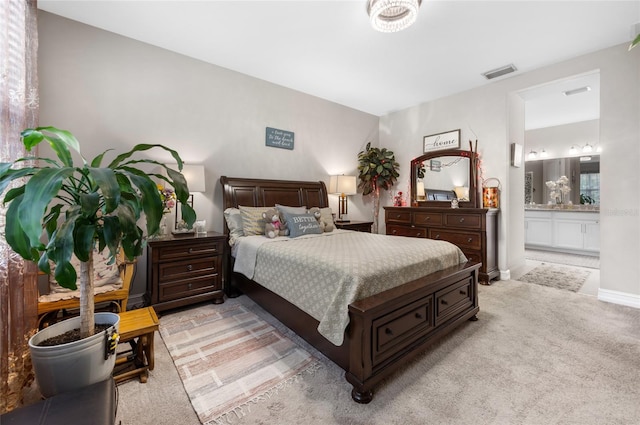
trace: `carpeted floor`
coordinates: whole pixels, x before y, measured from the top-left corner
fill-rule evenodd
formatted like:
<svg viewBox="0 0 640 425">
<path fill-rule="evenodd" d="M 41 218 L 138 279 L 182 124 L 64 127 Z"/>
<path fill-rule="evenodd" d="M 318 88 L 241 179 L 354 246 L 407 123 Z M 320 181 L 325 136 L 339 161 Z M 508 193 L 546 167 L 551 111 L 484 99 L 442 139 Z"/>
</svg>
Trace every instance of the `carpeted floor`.
<svg viewBox="0 0 640 425">
<path fill-rule="evenodd" d="M 533 424 L 623 424 L 640 423 L 640 310 L 602 302 L 594 297 L 516 281 L 500 281 L 479 288 L 480 311 L 477 322 L 468 322 L 413 361 L 380 386 L 370 404 L 361 406 L 350 400 L 350 387 L 344 379 L 344 371 L 320 356 L 321 368 L 261 402 L 250 405 L 245 417 L 233 419 L 230 423 L 253 425 L 333 424 L 338 425 L 393 424 Z M 162 339 L 156 337 L 156 367 L 146 384 L 130 381 L 119 386 L 119 409 L 117 418 L 123 425 L 168 424 L 195 425 L 199 423 Z M 286 335 L 287 330 L 256 306 L 252 311 Z M 293 335 L 288 335 L 310 353 L 315 351 Z M 254 303 L 242 296 L 240 301 L 249 307 Z"/>
</svg>

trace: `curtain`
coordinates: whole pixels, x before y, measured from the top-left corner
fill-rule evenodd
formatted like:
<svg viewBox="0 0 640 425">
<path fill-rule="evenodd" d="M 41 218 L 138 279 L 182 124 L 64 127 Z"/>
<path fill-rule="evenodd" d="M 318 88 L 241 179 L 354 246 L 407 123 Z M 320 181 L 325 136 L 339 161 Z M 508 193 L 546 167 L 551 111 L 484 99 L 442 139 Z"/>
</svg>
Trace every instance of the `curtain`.
<svg viewBox="0 0 640 425">
<path fill-rule="evenodd" d="M 20 136 L 21 130 L 36 125 L 38 116 L 37 45 L 37 17 L 36 0 L 1 0 L 0 5 L 0 162 L 10 162 L 25 155 Z M 0 414 L 21 405 L 23 389 L 33 382 L 27 339 L 35 332 L 37 317 L 37 270 L 34 263 L 25 261 L 9 248 L 4 238 L 6 209 L 0 204 L 0 386 Z"/>
</svg>

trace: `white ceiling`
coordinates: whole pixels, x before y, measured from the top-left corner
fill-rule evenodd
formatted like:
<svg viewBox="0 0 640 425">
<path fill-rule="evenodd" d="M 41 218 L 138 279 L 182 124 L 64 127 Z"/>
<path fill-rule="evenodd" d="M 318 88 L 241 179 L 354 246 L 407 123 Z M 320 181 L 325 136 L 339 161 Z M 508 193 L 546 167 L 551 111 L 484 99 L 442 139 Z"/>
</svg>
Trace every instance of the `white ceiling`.
<svg viewBox="0 0 640 425">
<path fill-rule="evenodd" d="M 540 1 L 491 1 L 423 0 L 417 22 L 405 31 L 388 34 L 376 32 L 369 24 L 364 0 L 207 1 L 37 0 L 40 9 L 138 40 L 376 115 L 381 115 L 489 83 L 480 73 L 512 63 L 519 69 L 514 75 L 631 40 L 631 26 L 640 21 L 640 1 Z M 542 98 L 540 93 L 530 92 L 530 103 Z M 534 107 L 527 101 L 527 111 L 545 110 L 544 106 Z M 563 107 L 555 100 L 554 107 Z"/>
</svg>

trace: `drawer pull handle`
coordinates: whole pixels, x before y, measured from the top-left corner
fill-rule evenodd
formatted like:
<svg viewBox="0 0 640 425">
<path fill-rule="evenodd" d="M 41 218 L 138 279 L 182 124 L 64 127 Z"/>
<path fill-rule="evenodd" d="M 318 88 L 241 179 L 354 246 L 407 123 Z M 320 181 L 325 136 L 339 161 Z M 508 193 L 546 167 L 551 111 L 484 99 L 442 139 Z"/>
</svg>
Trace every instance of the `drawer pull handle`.
<svg viewBox="0 0 640 425">
<path fill-rule="evenodd" d="M 394 229 L 392 232 L 393 235 L 394 233 L 394 235 L 398 232 Z"/>
<path fill-rule="evenodd" d="M 462 218 L 460 218 L 459 222 L 462 223 L 466 220 L 465 219 L 463 216 Z"/>
<path fill-rule="evenodd" d="M 440 235 L 438 233 L 435 237 L 435 239 L 440 239 Z"/>
<path fill-rule="evenodd" d="M 396 216 L 397 219 L 401 218 L 401 216 L 402 215 L 398 214 Z"/>
<path fill-rule="evenodd" d="M 417 312 L 415 314 L 415 318 L 420 319 L 424 318 L 423 317 L 421 313 Z"/>
<path fill-rule="evenodd" d="M 190 282 L 188 285 L 188 289 L 191 290 L 192 289 L 192 285 Z"/>
<path fill-rule="evenodd" d="M 188 251 L 190 253 L 194 252 L 193 251 L 193 248 L 189 248 Z"/>
<path fill-rule="evenodd" d="M 419 232 L 415 235 L 419 237 L 421 236 L 421 232 Z"/>
<path fill-rule="evenodd" d="M 390 328 L 386 328 L 385 330 L 385 334 L 389 335 L 393 335 L 393 331 Z"/>
<path fill-rule="evenodd" d="M 462 290 L 459 291 L 460 295 L 466 296 L 467 295 L 466 291 Z"/>
<path fill-rule="evenodd" d="M 424 221 L 429 221 L 430 220 L 430 216 L 428 216 L 424 218 Z"/>
<path fill-rule="evenodd" d="M 441 302 L 442 305 L 448 305 L 448 302 L 446 300 L 442 299 Z"/>
<path fill-rule="evenodd" d="M 192 265 L 188 265 L 187 268 L 188 271 L 192 271 L 193 267 Z"/>
<path fill-rule="evenodd" d="M 470 237 L 469 239 L 468 237 L 468 241 L 470 244 L 473 240 L 474 239 Z"/>
</svg>

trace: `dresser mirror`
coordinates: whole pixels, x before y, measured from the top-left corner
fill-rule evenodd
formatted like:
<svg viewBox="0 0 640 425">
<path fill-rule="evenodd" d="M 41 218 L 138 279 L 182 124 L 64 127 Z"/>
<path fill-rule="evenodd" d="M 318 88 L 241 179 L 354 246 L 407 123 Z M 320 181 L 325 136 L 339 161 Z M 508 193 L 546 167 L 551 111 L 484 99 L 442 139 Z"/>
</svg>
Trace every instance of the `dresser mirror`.
<svg viewBox="0 0 640 425">
<path fill-rule="evenodd" d="M 453 199 L 457 199 L 459 207 L 473 208 L 477 207 L 477 191 L 472 159 L 476 154 L 468 151 L 458 150 L 441 150 L 443 151 L 430 152 L 413 159 L 411 163 L 411 197 L 412 205 L 424 207 L 445 207 L 450 205 Z"/>
</svg>

